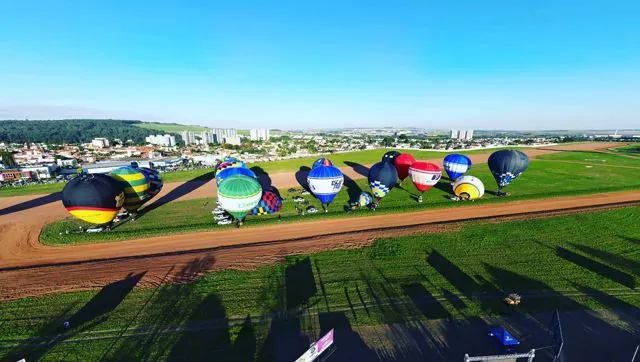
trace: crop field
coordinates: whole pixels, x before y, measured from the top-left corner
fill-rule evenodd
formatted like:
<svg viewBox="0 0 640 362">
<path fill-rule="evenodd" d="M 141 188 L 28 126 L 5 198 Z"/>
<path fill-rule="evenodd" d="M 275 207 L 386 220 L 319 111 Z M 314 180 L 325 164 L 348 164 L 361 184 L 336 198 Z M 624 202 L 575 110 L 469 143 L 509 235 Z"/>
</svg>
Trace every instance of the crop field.
<svg viewBox="0 0 640 362">
<path fill-rule="evenodd" d="M 422 210 L 428 208 L 450 208 L 443 212 L 455 212 L 456 207 L 467 207 L 494 202 L 505 202 L 538 198 L 608 192 L 640 188 L 640 168 L 607 167 L 547 161 L 532 161 L 528 170 L 505 189 L 513 195 L 506 198 L 497 197 L 493 194 L 496 189 L 495 182 L 486 165 L 479 165 L 471 170 L 469 174 L 479 177 L 485 184 L 487 192 L 482 199 L 474 202 L 454 202 L 449 199 L 451 192 L 450 182 L 444 177 L 436 186 L 424 193 L 424 202 L 420 205 L 415 198 L 419 194 L 409 179 L 405 180 L 401 188 L 395 188 L 384 198 L 375 214 Z M 70 218 L 55 222 L 45 227 L 41 235 L 41 241 L 46 244 L 68 244 L 100 242 L 138 238 L 175 232 L 222 229 L 236 226 L 217 226 L 210 212 L 216 207 L 214 198 L 183 201 L 176 201 L 157 206 L 150 202 L 152 210 L 147 213 L 142 209 L 142 215 L 137 219 L 114 228 L 112 232 L 96 234 L 73 233 L 80 226 L 88 226 L 81 221 Z M 300 195 L 301 186 L 291 193 L 286 190 L 279 190 L 285 200 L 282 212 L 282 222 L 295 222 L 327 217 L 364 216 L 372 215 L 373 211 L 363 209 L 348 214 L 344 209 L 348 201 L 354 199 L 362 190 L 370 191 L 365 179 L 353 180 L 347 179 L 343 188 L 329 208 L 329 213 L 297 215 L 293 198 Z M 277 222 L 277 215 L 268 216 L 248 216 L 243 228 Z M 309 203 L 321 209 L 320 204 L 313 196 L 303 196 Z"/>
<path fill-rule="evenodd" d="M 538 159 L 547 160 L 562 161 L 579 162 L 604 166 L 614 166 L 633 167 L 640 168 L 640 158 L 626 157 L 622 157 L 618 155 L 598 152 L 564 152 L 552 154 L 542 155 L 538 156 Z"/>
<path fill-rule="evenodd" d="M 514 311 L 499 301 L 507 293 L 517 291 L 523 295 L 523 302 L 517 309 L 519 313 L 534 313 L 558 308 L 572 310 L 632 309 L 640 307 L 640 296 L 637 287 L 640 280 L 640 229 L 636 223 L 640 218 L 640 206 L 614 210 L 502 223 L 470 222 L 453 231 L 376 240 L 371 246 L 355 250 L 340 250 L 287 257 L 282 264 L 264 266 L 254 271 L 231 270 L 207 273 L 192 284 L 166 285 L 148 289 L 134 288 L 141 275 L 134 275 L 94 291 L 61 293 L 0 303 L 0 358 L 34 360 L 40 357 L 53 360 L 116 360 L 125 356 L 131 360 L 154 360 L 180 356 L 188 351 L 192 358 L 231 361 L 243 356 L 247 359 L 270 360 L 274 345 L 269 336 L 279 332 L 302 339 L 307 331 L 331 320 L 354 326 L 382 325 L 441 319 L 466 320 L 477 316 L 506 315 Z M 212 263 L 213 259 L 194 259 L 193 265 Z M 73 328 L 66 331 L 62 328 L 63 321 L 71 321 Z"/>
</svg>

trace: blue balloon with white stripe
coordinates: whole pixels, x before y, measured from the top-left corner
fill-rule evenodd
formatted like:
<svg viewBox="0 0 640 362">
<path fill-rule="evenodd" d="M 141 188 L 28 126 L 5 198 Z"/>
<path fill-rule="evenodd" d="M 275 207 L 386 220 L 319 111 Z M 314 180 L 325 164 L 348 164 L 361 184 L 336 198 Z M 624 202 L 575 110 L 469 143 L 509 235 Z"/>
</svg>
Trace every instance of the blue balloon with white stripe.
<svg viewBox="0 0 640 362">
<path fill-rule="evenodd" d="M 463 175 L 471 168 L 472 164 L 471 160 L 467 156 L 459 154 L 450 154 L 445 157 L 443 162 L 443 166 L 448 176 L 451 180 L 455 180 Z"/>
<path fill-rule="evenodd" d="M 215 179 L 216 177 L 216 185 L 218 185 L 224 180 L 234 175 L 242 175 L 249 176 L 253 178 L 257 178 L 253 171 L 245 167 L 230 167 L 224 169 L 216 174 Z"/>
<path fill-rule="evenodd" d="M 337 168 L 333 166 L 320 166 L 310 170 L 307 179 L 310 191 L 324 204 L 329 204 L 335 197 L 341 189 L 344 181 L 344 177 L 341 171 Z"/>
</svg>

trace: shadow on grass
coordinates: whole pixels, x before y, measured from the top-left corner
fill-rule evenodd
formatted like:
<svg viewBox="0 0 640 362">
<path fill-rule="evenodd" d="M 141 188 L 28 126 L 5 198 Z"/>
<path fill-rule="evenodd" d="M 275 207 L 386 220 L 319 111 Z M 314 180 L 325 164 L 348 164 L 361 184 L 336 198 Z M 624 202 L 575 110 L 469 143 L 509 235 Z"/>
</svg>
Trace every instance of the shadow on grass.
<svg viewBox="0 0 640 362">
<path fill-rule="evenodd" d="M 310 191 L 307 179 L 309 173 L 311 169 L 309 167 L 305 166 L 301 166 L 295 175 L 297 181 L 299 185 L 303 187 L 306 191 Z"/>
<path fill-rule="evenodd" d="M 564 248 L 560 247 L 556 249 L 556 255 L 583 268 L 587 269 L 613 281 L 630 288 L 635 288 L 636 283 L 634 277 L 627 273 L 611 267 L 605 264 L 596 261 L 589 258 L 573 252 Z"/>
<path fill-rule="evenodd" d="M 172 190 L 141 210 L 141 214 L 145 214 L 155 209 L 180 198 L 203 186 L 213 179 L 215 178 L 215 171 L 211 171 L 196 177 L 181 184 Z"/>
<path fill-rule="evenodd" d="M 404 284 L 401 286 L 404 291 L 409 297 L 413 303 L 427 319 L 446 319 L 451 318 L 450 313 L 441 305 L 439 301 L 434 298 L 432 294 L 428 292 L 426 288 L 421 283 L 412 283 L 408 284 Z"/>
<path fill-rule="evenodd" d="M 297 261 L 293 264 L 286 267 L 285 274 L 286 298 L 286 306 L 288 311 L 291 311 L 308 303 L 310 298 L 314 297 L 317 292 L 316 284 L 309 256 L 305 258 Z"/>
<path fill-rule="evenodd" d="M 134 274 L 130 274 L 125 278 L 119 281 L 111 283 L 102 288 L 98 293 L 81 308 L 70 317 L 65 316 L 71 310 L 71 306 L 39 331 L 35 337 L 37 341 L 30 345 L 17 347 L 9 356 L 18 356 L 29 361 L 34 360 L 39 360 L 55 347 L 79 334 L 97 326 L 106 321 L 109 315 L 126 297 L 132 290 L 145 273 Z M 69 322 L 69 329 L 65 328 L 63 322 Z"/>
<path fill-rule="evenodd" d="M 61 192 L 55 192 L 50 194 L 43 196 L 27 201 L 1 209 L 0 210 L 0 216 L 6 215 L 17 212 L 22 211 L 41 206 L 54 202 L 61 200 Z"/>
<path fill-rule="evenodd" d="M 357 201 L 359 197 L 363 190 L 361 188 L 353 179 L 346 175 L 344 175 L 344 184 L 343 182 L 344 187 L 346 187 L 349 198 L 349 202 L 353 202 Z"/>
<path fill-rule="evenodd" d="M 597 249 L 584 245 L 573 243 L 569 243 L 572 247 L 584 253 L 588 254 L 605 262 L 627 270 L 628 271 L 636 275 L 640 275 L 640 262 L 638 262 L 620 255 L 614 254 L 603 250 Z"/>
<path fill-rule="evenodd" d="M 349 161 L 344 161 L 345 164 L 353 169 L 353 171 L 354 171 L 362 176 L 367 177 L 369 172 L 369 168 L 361 164 Z"/>
</svg>

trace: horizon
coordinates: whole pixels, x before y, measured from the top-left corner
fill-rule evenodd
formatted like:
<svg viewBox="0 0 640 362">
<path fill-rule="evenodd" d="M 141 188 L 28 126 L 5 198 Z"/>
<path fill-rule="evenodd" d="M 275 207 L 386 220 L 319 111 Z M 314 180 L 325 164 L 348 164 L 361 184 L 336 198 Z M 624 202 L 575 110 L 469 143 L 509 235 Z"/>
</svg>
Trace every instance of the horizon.
<svg viewBox="0 0 640 362">
<path fill-rule="evenodd" d="M 640 10 L 640 2 L 624 1 L 606 5 L 607 18 L 602 16 L 603 7 L 594 0 L 571 5 L 545 1 L 532 4 L 495 3 L 488 6 L 468 1 L 457 5 L 413 3 L 388 6 L 380 2 L 303 4 L 246 2 L 242 5 L 202 2 L 187 7 L 160 1 L 152 7 L 120 1 L 71 4 L 47 1 L 36 4 L 13 2 L 1 4 L 3 14 L 12 14 L 0 21 L 0 85 L 0 119 L 47 119 L 122 118 L 163 123 L 194 124 L 214 128 L 241 128 L 310 129 L 306 125 L 323 124 L 324 128 L 398 128 L 505 130 L 634 130 L 640 122 L 640 47 L 640 23 L 633 18 Z"/>
</svg>

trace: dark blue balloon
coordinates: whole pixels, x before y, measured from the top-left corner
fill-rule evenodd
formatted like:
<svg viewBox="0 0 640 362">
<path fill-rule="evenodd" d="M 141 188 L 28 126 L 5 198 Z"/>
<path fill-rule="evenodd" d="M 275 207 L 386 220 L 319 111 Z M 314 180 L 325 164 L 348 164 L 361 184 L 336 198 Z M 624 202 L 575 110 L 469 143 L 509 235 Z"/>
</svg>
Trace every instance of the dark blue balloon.
<svg viewBox="0 0 640 362">
<path fill-rule="evenodd" d="M 443 162 L 443 166 L 448 176 L 451 180 L 455 180 L 466 173 L 471 167 L 472 163 L 470 159 L 467 156 L 459 154 L 450 154 L 445 157 Z"/>
<path fill-rule="evenodd" d="M 491 154 L 488 160 L 488 165 L 500 189 L 508 185 L 519 176 L 528 168 L 529 162 L 528 156 L 521 151 L 513 150 L 500 150 Z"/>
<path fill-rule="evenodd" d="M 249 176 L 253 178 L 257 178 L 256 177 L 255 173 L 249 169 L 244 167 L 228 167 L 217 173 L 216 178 L 216 184 L 218 185 L 225 179 L 231 176 L 239 174 L 240 175 L 244 175 Z"/>
<path fill-rule="evenodd" d="M 369 171 L 368 177 L 368 181 L 373 194 L 379 198 L 384 197 L 391 189 L 397 185 L 398 177 L 396 168 L 392 162 L 384 161 L 373 165 Z"/>
</svg>

